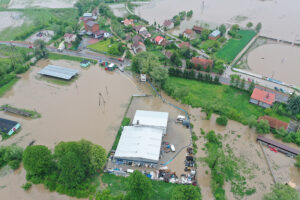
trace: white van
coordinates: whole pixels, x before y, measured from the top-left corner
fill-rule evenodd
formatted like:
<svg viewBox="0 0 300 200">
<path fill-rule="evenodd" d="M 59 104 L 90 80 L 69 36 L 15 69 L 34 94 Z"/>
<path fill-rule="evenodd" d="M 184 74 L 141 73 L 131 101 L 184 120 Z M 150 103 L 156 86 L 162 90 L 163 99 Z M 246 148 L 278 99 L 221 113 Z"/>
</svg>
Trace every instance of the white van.
<svg viewBox="0 0 300 200">
<path fill-rule="evenodd" d="M 172 143 L 170 146 L 172 152 L 175 152 L 175 147 Z"/>
</svg>

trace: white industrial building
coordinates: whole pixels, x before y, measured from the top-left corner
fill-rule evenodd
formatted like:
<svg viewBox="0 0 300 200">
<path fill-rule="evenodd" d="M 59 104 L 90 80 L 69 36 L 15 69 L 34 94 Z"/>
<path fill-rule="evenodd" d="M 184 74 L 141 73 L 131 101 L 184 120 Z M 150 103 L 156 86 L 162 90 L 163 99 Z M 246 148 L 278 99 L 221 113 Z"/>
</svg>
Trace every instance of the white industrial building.
<svg viewBox="0 0 300 200">
<path fill-rule="evenodd" d="M 117 149 L 114 156 L 115 159 L 122 160 L 141 162 L 154 163 L 158 163 L 160 155 L 160 150 L 162 141 L 163 133 L 162 129 L 146 127 L 126 126 L 123 130 L 121 137 L 119 141 Z"/>
<path fill-rule="evenodd" d="M 165 135 L 167 130 L 168 119 L 168 115 L 170 115 L 166 112 L 148 111 L 141 110 L 137 110 L 134 117 L 132 124 L 135 126 L 151 127 L 155 128 L 159 128 L 163 130 L 163 134 Z"/>
<path fill-rule="evenodd" d="M 144 163 L 149 163 L 156 164 L 159 162 L 161 150 L 162 138 L 166 134 L 168 119 L 168 113 L 164 112 L 147 111 L 137 110 L 135 114 L 133 122 L 133 126 L 128 126 L 124 127 L 123 131 L 118 144 L 114 157 L 115 160 L 123 162 L 129 161 Z"/>
</svg>

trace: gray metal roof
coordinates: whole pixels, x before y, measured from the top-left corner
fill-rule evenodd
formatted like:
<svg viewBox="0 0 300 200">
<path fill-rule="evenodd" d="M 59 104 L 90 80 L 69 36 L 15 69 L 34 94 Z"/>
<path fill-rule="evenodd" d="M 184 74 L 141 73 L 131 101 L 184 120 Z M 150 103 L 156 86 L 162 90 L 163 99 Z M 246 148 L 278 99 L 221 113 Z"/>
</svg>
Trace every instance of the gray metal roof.
<svg viewBox="0 0 300 200">
<path fill-rule="evenodd" d="M 74 76 L 77 74 L 78 74 L 78 70 L 71 69 L 63 67 L 51 65 L 49 65 L 47 66 L 38 72 L 40 74 L 54 77 L 64 79 L 69 80 Z"/>
</svg>

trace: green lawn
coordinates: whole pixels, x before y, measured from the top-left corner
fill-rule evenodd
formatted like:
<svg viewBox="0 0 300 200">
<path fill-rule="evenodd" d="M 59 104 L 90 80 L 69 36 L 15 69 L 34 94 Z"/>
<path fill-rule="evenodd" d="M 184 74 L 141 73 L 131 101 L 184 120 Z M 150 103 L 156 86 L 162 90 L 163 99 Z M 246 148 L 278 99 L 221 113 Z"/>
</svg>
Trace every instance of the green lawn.
<svg viewBox="0 0 300 200">
<path fill-rule="evenodd" d="M 82 62 L 84 60 L 89 60 L 91 63 L 96 64 L 97 62 L 96 60 L 88 59 L 83 58 L 79 57 L 72 56 L 59 54 L 53 53 L 49 53 L 48 59 L 49 58 L 51 60 L 68 60 L 78 62 Z"/>
<path fill-rule="evenodd" d="M 108 53 L 108 51 L 110 47 L 109 47 L 111 44 L 111 40 L 109 39 L 107 40 L 103 40 L 94 44 L 87 46 L 90 48 L 97 51 L 105 53 Z"/>
<path fill-rule="evenodd" d="M 152 185 L 152 191 L 151 195 L 150 200 L 166 200 L 170 199 L 172 192 L 173 189 L 178 186 L 177 184 L 165 183 L 166 182 L 156 181 L 151 181 Z M 105 173 L 101 178 L 103 183 L 107 184 L 113 195 L 117 195 L 121 193 L 126 193 L 127 182 L 126 178 Z"/>
<path fill-rule="evenodd" d="M 0 87 L 0 97 L 2 97 L 6 92 L 12 88 L 15 83 L 20 79 L 16 78 L 12 80 L 6 84 L 4 86 Z"/>
<path fill-rule="evenodd" d="M 229 63 L 230 62 L 234 60 L 234 59 L 239 53 L 251 40 L 256 34 L 254 31 L 250 30 L 240 30 L 238 33 L 243 37 L 240 39 L 231 39 L 216 53 L 216 57 L 220 58 Z"/>
<path fill-rule="evenodd" d="M 253 104 L 249 103 L 250 95 L 248 92 L 237 89 L 230 86 L 224 85 L 217 85 L 191 80 L 181 78 L 171 77 L 167 80 L 166 85 L 175 89 L 186 88 L 190 90 L 188 95 L 185 97 L 179 97 L 179 100 L 194 107 L 211 108 L 214 112 L 225 115 L 231 119 L 238 121 L 245 124 L 247 123 L 247 118 L 252 115 L 258 117 L 267 114 L 274 117 L 284 121 L 289 122 L 290 119 L 287 117 L 278 115 L 272 109 L 270 113 L 266 113 L 267 110 Z"/>
</svg>

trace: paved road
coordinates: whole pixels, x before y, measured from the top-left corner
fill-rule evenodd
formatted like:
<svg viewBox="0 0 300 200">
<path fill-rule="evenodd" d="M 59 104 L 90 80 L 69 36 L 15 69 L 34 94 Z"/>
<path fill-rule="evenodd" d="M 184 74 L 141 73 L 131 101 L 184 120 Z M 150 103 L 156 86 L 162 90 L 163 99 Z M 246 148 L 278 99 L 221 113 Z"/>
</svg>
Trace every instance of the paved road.
<svg viewBox="0 0 300 200">
<path fill-rule="evenodd" d="M 79 57 L 88 59 L 101 60 L 99 59 L 109 62 L 114 63 L 120 66 L 130 66 L 131 64 L 130 60 L 125 59 L 124 62 L 121 62 L 116 58 L 111 57 L 106 55 L 93 52 L 86 50 L 81 51 L 63 50 L 62 52 L 58 51 L 55 47 L 52 47 L 48 46 L 47 48 L 49 52 L 65 55 L 67 55 Z M 28 48 L 33 45 L 31 44 L 26 42 L 10 41 L 12 42 L 0 41 L 0 44 L 8 45 L 12 45 L 20 47 Z"/>
</svg>

